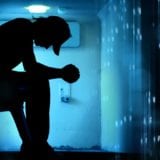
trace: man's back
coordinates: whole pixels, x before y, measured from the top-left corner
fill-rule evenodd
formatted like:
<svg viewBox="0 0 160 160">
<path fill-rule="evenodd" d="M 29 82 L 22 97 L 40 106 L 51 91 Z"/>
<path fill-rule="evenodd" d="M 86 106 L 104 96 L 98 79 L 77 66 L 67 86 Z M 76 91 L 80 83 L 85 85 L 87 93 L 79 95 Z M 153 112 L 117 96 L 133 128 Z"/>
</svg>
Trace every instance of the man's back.
<svg viewBox="0 0 160 160">
<path fill-rule="evenodd" d="M 21 18 L 17 18 L 17 19 L 12 20 L 0 26 L 0 71 L 6 70 L 10 70 L 20 63 L 22 60 L 23 62 L 24 55 L 28 50 L 28 52 L 32 51 L 32 42 L 33 44 L 32 35 L 32 24 L 29 20 Z"/>
</svg>

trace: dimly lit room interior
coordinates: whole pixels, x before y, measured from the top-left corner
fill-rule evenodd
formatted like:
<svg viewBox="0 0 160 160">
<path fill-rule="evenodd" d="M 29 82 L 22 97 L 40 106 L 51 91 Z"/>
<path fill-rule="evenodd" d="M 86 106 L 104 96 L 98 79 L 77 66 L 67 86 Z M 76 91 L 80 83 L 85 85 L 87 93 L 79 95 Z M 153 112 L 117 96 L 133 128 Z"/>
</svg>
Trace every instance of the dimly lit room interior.
<svg viewBox="0 0 160 160">
<path fill-rule="evenodd" d="M 0 25 L 15 18 L 25 18 L 32 19 L 40 17 L 45 17 L 53 15 L 63 17 L 68 23 L 71 29 L 72 37 L 62 45 L 59 56 L 54 55 L 50 49 L 45 49 L 34 45 L 35 56 L 37 61 L 51 67 L 55 67 L 60 68 L 67 64 L 74 64 L 80 69 L 80 78 L 77 82 L 70 84 L 60 79 L 56 79 L 50 80 L 51 101 L 50 106 L 50 130 L 48 139 L 48 143 L 53 147 L 60 159 L 107 160 L 160 160 L 160 54 L 160 0 L 59 0 L 30 0 L 26 1 L 16 0 L 0 0 Z M 0 112 L 0 159 L 3 160 L 13 159 L 18 160 L 21 141 L 15 124 L 10 112 Z M 21 62 L 14 70 L 22 72 L 25 71 Z M 35 10 L 31 10 L 34 5 L 37 5 Z"/>
</svg>

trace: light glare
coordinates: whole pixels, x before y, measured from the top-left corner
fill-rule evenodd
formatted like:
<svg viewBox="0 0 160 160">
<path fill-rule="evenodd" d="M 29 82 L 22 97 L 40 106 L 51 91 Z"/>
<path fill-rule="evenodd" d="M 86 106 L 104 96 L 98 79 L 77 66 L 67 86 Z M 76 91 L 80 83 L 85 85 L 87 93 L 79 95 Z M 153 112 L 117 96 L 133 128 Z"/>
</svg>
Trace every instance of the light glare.
<svg viewBox="0 0 160 160">
<path fill-rule="evenodd" d="M 49 6 L 41 5 L 32 5 L 24 8 L 26 9 L 31 13 L 43 13 L 47 12 L 50 8 Z"/>
</svg>

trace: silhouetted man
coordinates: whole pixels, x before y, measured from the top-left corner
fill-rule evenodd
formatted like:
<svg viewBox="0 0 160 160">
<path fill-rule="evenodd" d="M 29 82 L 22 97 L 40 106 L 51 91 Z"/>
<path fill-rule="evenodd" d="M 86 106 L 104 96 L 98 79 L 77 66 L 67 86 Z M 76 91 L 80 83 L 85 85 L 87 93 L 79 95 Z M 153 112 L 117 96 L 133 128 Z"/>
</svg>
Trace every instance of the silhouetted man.
<svg viewBox="0 0 160 160">
<path fill-rule="evenodd" d="M 55 16 L 51 16 L 46 18 L 38 18 L 33 21 L 26 19 L 22 18 L 18 18 L 10 21 L 0 26 L 0 84 L 4 81 L 7 82 L 8 86 L 9 96 L 7 95 L 5 100 L 6 102 L 8 97 L 8 103 L 11 104 L 18 100 L 19 102 L 26 101 L 26 114 L 27 124 L 29 128 L 29 132 L 31 133 L 31 142 L 21 136 L 23 142 L 21 148 L 22 151 L 26 152 L 31 149 L 30 143 L 32 143 L 33 151 L 35 148 L 40 152 L 47 152 L 52 149 L 47 142 L 49 131 L 49 116 L 50 96 L 49 79 L 56 78 L 62 78 L 66 81 L 70 83 L 75 82 L 79 77 L 79 70 L 75 66 L 71 64 L 64 67 L 60 69 L 48 67 L 36 62 L 36 60 L 33 49 L 33 42 L 38 46 L 48 48 L 53 46 L 53 50 L 56 55 L 59 55 L 60 48 L 63 43 L 70 38 L 71 35 L 69 27 L 65 20 L 59 17 Z M 26 72 L 20 72 L 12 71 L 12 69 L 20 63 L 22 61 L 25 71 Z"/>
</svg>

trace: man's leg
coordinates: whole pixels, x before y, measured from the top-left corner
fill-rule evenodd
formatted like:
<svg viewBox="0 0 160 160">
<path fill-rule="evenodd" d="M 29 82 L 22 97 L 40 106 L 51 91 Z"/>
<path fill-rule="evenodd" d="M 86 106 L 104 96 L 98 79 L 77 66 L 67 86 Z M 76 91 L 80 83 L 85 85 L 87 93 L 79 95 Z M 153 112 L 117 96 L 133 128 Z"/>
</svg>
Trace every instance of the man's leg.
<svg viewBox="0 0 160 160">
<path fill-rule="evenodd" d="M 32 137 L 33 140 L 35 144 L 42 144 L 46 143 L 48 138 L 49 132 L 49 117 L 50 99 L 50 94 L 49 81 L 46 79 L 39 79 L 35 80 L 35 79 L 31 82 L 30 86 L 31 84 L 30 88 L 31 88 L 29 97 L 27 98 L 26 105 L 26 113 L 27 121 Z"/>
</svg>

